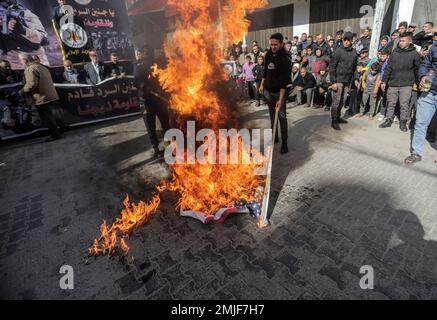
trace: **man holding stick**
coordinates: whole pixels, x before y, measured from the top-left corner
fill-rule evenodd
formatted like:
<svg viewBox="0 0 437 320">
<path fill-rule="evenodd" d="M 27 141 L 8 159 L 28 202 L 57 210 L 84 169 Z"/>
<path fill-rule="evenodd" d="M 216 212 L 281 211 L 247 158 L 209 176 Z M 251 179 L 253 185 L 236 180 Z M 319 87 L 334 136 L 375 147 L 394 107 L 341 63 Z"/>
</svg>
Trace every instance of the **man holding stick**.
<svg viewBox="0 0 437 320">
<path fill-rule="evenodd" d="M 287 86 L 290 81 L 291 67 L 291 63 L 287 56 L 284 47 L 284 38 L 282 34 L 277 33 L 270 36 L 270 49 L 267 53 L 265 59 L 265 69 L 264 76 L 259 89 L 261 94 L 264 94 L 269 108 L 269 111 L 273 129 L 275 126 L 275 115 L 277 111 L 279 114 L 279 121 L 280 125 L 282 142 L 281 153 L 284 154 L 288 153 L 288 147 L 287 143 L 288 137 L 288 127 L 286 107 L 286 94 Z M 275 132 L 275 143 L 279 142 L 279 138 L 277 132 Z"/>
</svg>

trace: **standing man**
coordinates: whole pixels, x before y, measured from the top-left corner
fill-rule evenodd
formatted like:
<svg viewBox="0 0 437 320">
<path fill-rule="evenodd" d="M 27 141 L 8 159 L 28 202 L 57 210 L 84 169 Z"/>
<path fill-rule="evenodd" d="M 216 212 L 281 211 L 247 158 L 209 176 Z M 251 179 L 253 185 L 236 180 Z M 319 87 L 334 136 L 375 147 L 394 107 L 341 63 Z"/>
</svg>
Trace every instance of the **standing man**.
<svg viewBox="0 0 437 320">
<path fill-rule="evenodd" d="M 341 130 L 339 124 L 345 124 L 349 122 L 341 118 L 341 110 L 344 105 L 351 87 L 351 85 L 357 65 L 357 55 L 352 46 L 352 32 L 345 32 L 343 39 L 343 45 L 339 47 L 334 51 L 330 67 L 330 76 L 332 84 L 333 96 L 333 101 L 331 109 L 332 127 L 335 130 Z"/>
<path fill-rule="evenodd" d="M 34 62 L 31 54 L 20 53 L 20 59 L 25 66 L 24 75 L 24 87 L 20 90 L 20 94 L 26 98 L 26 102 L 28 105 L 35 106 L 45 126 L 47 126 L 51 135 L 51 138 L 47 139 L 46 142 L 57 140 L 61 138 L 61 134 L 58 128 L 58 124 L 53 114 L 51 109 L 54 103 L 59 100 L 59 97 L 53 83 L 51 75 L 48 69 L 39 63 Z"/>
<path fill-rule="evenodd" d="M 372 30 L 368 27 L 365 29 L 364 30 L 362 36 L 359 41 L 359 43 L 357 47 L 357 53 L 360 54 L 360 53 L 363 49 L 367 49 L 367 51 L 370 49 L 371 35 Z"/>
<path fill-rule="evenodd" d="M 422 160 L 423 154 L 423 146 L 425 142 L 427 130 L 435 114 L 437 114 L 437 33 L 434 33 L 434 42 L 427 57 L 426 57 L 419 70 L 420 88 L 423 92 L 418 101 L 416 116 L 416 120 L 415 129 L 412 142 L 412 154 L 404 160 L 406 165 L 411 165 Z"/>
<path fill-rule="evenodd" d="M 145 104 L 145 110 L 143 117 L 154 151 L 154 157 L 160 157 L 164 154 L 159 148 L 159 141 L 156 126 L 156 118 L 158 118 L 164 133 L 170 129 L 169 118 L 169 99 L 168 95 L 161 87 L 157 78 L 152 75 L 152 66 L 154 62 L 150 56 L 147 47 L 136 51 L 136 56 L 137 60 L 134 65 L 134 75 L 136 83 L 142 94 Z"/>
<path fill-rule="evenodd" d="M 436 30 L 433 30 L 434 26 L 433 22 L 426 22 L 423 26 L 422 31 L 417 34 L 413 37 L 413 41 L 415 45 L 417 45 L 421 47 L 425 45 L 428 45 L 433 43 L 433 39 L 434 31 Z"/>
<path fill-rule="evenodd" d="M 412 90 L 413 86 L 418 80 L 418 73 L 421 61 L 420 56 L 412 42 L 412 33 L 405 33 L 400 36 L 399 45 L 392 54 L 388 62 L 382 81 L 381 87 L 384 92 L 387 88 L 387 102 L 388 104 L 386 117 L 386 121 L 379 126 L 381 128 L 389 128 L 393 123 L 395 115 L 395 110 L 398 100 L 401 108 L 400 123 L 400 130 L 404 132 L 408 132 L 407 123 L 411 115 L 411 106 L 410 102 L 412 95 Z"/>
<path fill-rule="evenodd" d="M 267 53 L 265 59 L 265 70 L 263 79 L 260 86 L 260 92 L 264 93 L 269 109 L 272 126 L 273 129 L 276 110 L 279 110 L 279 121 L 280 125 L 282 142 L 281 153 L 284 154 L 288 153 L 288 146 L 287 142 L 288 138 L 288 127 L 286 107 L 286 96 L 287 86 L 290 82 L 291 68 L 291 63 L 284 49 L 284 38 L 282 34 L 277 33 L 270 36 L 270 49 Z M 279 142 L 277 131 L 275 137 L 275 142 Z"/>
<path fill-rule="evenodd" d="M 86 82 L 90 85 L 96 85 L 100 83 L 109 77 L 109 72 L 105 65 L 101 62 L 100 62 L 97 54 L 96 51 L 90 51 L 89 56 L 91 60 L 91 62 L 85 65 L 84 69 L 86 73 Z"/>
</svg>

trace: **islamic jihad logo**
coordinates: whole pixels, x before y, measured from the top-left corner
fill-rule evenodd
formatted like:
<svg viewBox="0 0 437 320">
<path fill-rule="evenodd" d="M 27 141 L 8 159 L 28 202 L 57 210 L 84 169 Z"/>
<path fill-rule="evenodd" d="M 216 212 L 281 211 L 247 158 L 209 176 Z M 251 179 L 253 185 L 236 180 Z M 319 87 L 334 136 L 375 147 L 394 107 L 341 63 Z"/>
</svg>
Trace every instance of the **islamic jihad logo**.
<svg viewBox="0 0 437 320">
<path fill-rule="evenodd" d="M 62 26 L 60 30 L 60 36 L 63 43 L 72 48 L 80 48 L 84 47 L 87 43 L 88 41 L 88 37 L 84 29 L 78 25 L 73 23 L 67 23 Z"/>
</svg>

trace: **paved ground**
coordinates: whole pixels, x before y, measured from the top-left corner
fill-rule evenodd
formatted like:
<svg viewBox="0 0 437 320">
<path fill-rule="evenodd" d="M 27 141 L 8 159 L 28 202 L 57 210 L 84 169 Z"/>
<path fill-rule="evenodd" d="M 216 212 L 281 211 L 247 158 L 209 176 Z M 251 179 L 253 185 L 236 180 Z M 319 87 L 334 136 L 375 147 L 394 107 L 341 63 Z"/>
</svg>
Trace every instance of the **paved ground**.
<svg viewBox="0 0 437 320">
<path fill-rule="evenodd" d="M 153 221 L 136 232 L 129 241 L 131 248 L 127 262 L 103 257 L 85 264 L 86 249 L 97 235 L 102 218 L 110 220 L 117 216 L 126 192 L 135 200 L 148 198 L 155 183 L 167 174 L 165 167 L 151 159 L 150 145 L 141 119 L 129 119 L 80 129 L 67 133 L 65 140 L 45 145 L 38 139 L 1 146 L 0 153 L 0 178 L 0 298 L 24 298 L 99 299 L 110 298 L 133 299 L 187 298 L 200 299 L 218 298 L 229 299 L 408 299 L 437 298 L 437 146 L 427 145 L 425 161 L 413 168 L 404 168 L 403 159 L 408 155 L 409 136 L 394 128 L 382 130 L 366 120 L 354 120 L 339 134 L 329 129 L 329 116 L 325 112 L 297 108 L 289 110 L 291 151 L 287 156 L 275 155 L 271 227 L 260 232 L 248 215 L 234 216 L 221 225 L 204 226 L 194 220 L 179 218 L 173 208 L 176 199 L 168 194 Z M 246 106 L 244 119 L 253 127 L 268 127 L 266 108 L 251 109 Z M 75 290 L 65 291 L 59 289 L 60 267 L 65 264 L 73 266 L 75 273 Z M 371 265 L 375 271 L 375 289 L 365 291 L 359 287 L 361 265 Z"/>
</svg>

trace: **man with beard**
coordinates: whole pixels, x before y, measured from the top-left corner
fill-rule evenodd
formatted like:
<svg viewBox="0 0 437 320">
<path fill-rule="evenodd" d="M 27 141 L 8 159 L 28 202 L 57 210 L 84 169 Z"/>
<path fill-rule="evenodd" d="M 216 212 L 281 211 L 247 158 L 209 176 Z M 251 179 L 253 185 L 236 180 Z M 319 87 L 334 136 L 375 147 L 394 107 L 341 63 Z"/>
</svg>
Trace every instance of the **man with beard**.
<svg viewBox="0 0 437 320">
<path fill-rule="evenodd" d="M 288 137 L 288 127 L 286 107 L 286 97 L 287 87 L 290 82 L 291 66 L 290 58 L 288 58 L 284 48 L 284 38 L 282 34 L 278 33 L 272 35 L 270 38 L 270 49 L 267 53 L 265 59 L 265 70 L 263 79 L 260 86 L 260 92 L 265 94 L 269 110 L 272 126 L 273 129 L 276 110 L 279 112 L 279 120 L 281 132 L 282 145 L 281 150 L 282 154 L 288 153 L 288 147 L 287 143 Z M 275 142 L 279 142 L 277 131 L 275 137 Z"/>
<path fill-rule="evenodd" d="M 0 38 L 0 58 L 8 60 L 14 69 L 22 68 L 19 56 L 21 52 L 39 56 L 42 64 L 49 65 L 49 62 L 45 50 L 43 46 L 48 44 L 47 33 L 38 16 L 33 13 L 22 5 L 18 4 L 16 0 L 0 0 L 0 25 L 1 29 Z"/>
</svg>

